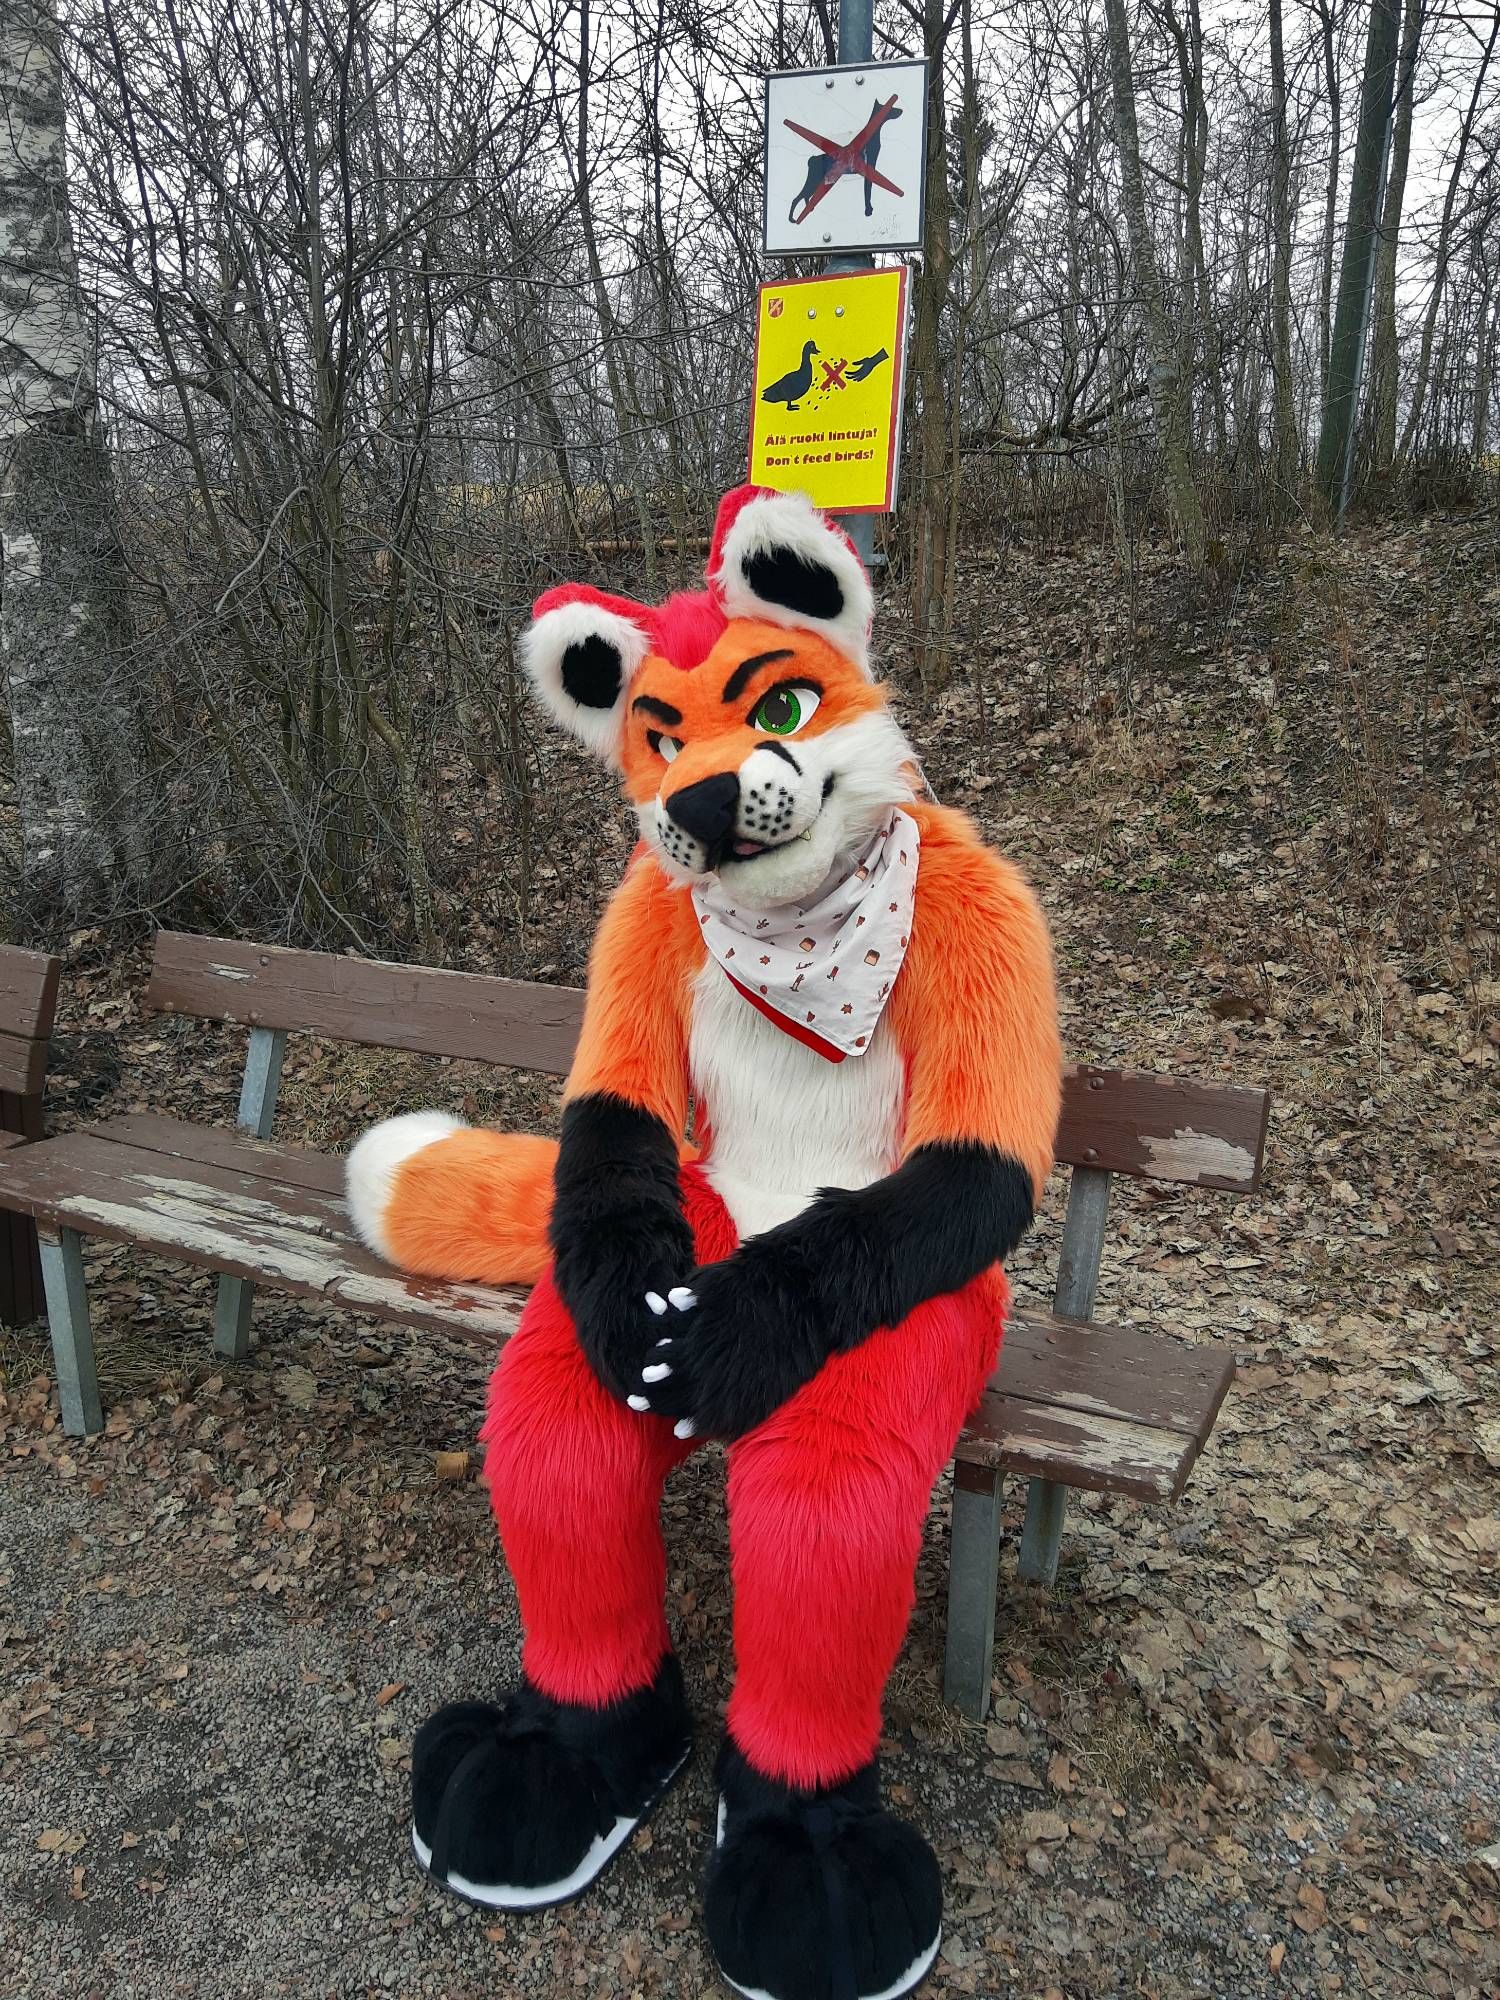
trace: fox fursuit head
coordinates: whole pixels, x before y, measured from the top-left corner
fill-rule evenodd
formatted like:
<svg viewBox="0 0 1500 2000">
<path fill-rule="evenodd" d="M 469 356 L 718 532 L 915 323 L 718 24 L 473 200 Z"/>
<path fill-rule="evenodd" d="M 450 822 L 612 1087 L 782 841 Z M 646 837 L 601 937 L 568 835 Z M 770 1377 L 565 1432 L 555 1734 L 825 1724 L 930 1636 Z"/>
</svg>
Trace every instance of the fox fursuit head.
<svg viewBox="0 0 1500 2000">
<path fill-rule="evenodd" d="M 997 1359 L 1008 1296 L 1001 1265 L 1029 1225 L 1053 1152 L 1061 1067 L 1048 936 L 1032 893 L 964 818 L 923 798 L 916 759 L 869 667 L 872 589 L 850 542 L 803 498 L 743 487 L 720 504 L 704 589 L 653 607 L 574 584 L 544 594 L 523 643 L 527 673 L 549 714 L 619 772 L 641 839 L 598 929 L 559 1141 L 470 1129 L 431 1111 L 391 1120 L 365 1134 L 348 1159 L 348 1204 L 366 1242 L 400 1268 L 442 1278 L 535 1285 L 493 1377 L 484 1432 L 492 1502 L 525 1627 L 522 1673 L 509 1694 L 445 1706 L 417 1734 L 413 1763 L 415 1855 L 437 1881 L 484 1906 L 524 1910 L 581 1894 L 657 1804 L 691 1754 L 692 1724 L 665 1614 L 659 1495 L 673 1468 L 710 1438 L 726 1446 L 737 1673 L 717 1765 L 718 1835 L 705 1880 L 707 1938 L 730 1987 L 772 2000 L 890 2000 L 919 1986 L 938 1951 L 942 1902 L 936 1857 L 920 1834 L 882 1806 L 876 1757 L 884 1685 L 904 1636 L 929 1492 Z"/>
</svg>

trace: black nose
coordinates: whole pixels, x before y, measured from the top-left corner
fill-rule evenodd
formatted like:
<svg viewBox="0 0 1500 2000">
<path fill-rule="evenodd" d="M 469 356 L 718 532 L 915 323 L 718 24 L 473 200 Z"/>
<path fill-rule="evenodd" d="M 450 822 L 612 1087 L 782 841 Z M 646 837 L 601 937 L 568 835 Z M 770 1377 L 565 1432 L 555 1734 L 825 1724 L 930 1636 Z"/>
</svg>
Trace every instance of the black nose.
<svg viewBox="0 0 1500 2000">
<path fill-rule="evenodd" d="M 677 825 L 706 846 L 712 847 L 725 839 L 731 831 L 736 819 L 739 797 L 739 782 L 735 773 L 720 773 L 691 784 L 670 795 L 665 802 L 668 814 Z"/>
</svg>

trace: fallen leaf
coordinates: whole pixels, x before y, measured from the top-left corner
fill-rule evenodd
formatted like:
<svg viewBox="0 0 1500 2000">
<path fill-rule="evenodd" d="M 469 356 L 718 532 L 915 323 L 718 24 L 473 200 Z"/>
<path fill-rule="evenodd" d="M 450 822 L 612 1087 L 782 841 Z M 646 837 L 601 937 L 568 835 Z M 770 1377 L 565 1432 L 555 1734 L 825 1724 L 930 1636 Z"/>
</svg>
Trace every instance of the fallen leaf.
<svg viewBox="0 0 1500 2000">
<path fill-rule="evenodd" d="M 1268 1723 L 1262 1722 L 1246 1740 L 1245 1747 L 1247 1755 L 1262 1767 L 1270 1768 L 1277 1762 L 1279 1751 L 1275 1737 Z"/>
<path fill-rule="evenodd" d="M 296 1408 L 309 1409 L 317 1402 L 318 1388 L 316 1379 L 308 1368 L 293 1364 L 279 1369 L 273 1378 L 276 1391 Z"/>
</svg>

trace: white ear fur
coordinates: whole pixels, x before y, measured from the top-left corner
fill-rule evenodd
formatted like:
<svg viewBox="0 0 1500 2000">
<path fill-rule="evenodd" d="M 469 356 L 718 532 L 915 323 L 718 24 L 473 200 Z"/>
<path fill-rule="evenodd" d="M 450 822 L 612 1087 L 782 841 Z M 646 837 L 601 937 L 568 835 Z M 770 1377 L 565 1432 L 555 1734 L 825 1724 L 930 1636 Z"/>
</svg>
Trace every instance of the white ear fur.
<svg viewBox="0 0 1500 2000">
<path fill-rule="evenodd" d="M 874 598 L 862 564 L 847 543 L 804 494 L 788 493 L 755 497 L 738 512 L 724 537 L 719 568 L 713 580 L 729 616 L 761 618 L 784 626 L 821 631 L 836 647 L 868 673 L 868 641 Z"/>
<path fill-rule="evenodd" d="M 618 758 L 627 691 L 650 646 L 646 630 L 618 612 L 586 600 L 556 606 L 532 622 L 520 641 L 521 660 L 536 692 L 552 717 L 601 759 L 612 763 Z"/>
</svg>

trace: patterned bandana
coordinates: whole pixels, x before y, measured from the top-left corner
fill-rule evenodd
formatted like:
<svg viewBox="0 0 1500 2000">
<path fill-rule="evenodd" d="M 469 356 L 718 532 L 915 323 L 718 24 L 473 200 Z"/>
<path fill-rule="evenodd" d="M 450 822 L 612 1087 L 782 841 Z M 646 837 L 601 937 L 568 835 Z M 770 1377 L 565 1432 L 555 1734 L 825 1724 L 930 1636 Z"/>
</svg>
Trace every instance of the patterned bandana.
<svg viewBox="0 0 1500 2000">
<path fill-rule="evenodd" d="M 919 854 L 919 827 L 905 811 L 894 808 L 848 876 L 807 908 L 739 911 L 720 881 L 696 885 L 691 892 L 708 950 L 744 998 L 783 1030 L 833 1063 L 866 1051 L 903 962 L 909 941 Z"/>
</svg>

